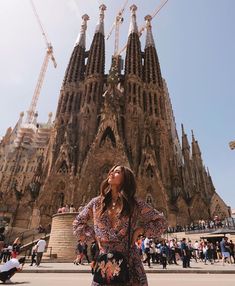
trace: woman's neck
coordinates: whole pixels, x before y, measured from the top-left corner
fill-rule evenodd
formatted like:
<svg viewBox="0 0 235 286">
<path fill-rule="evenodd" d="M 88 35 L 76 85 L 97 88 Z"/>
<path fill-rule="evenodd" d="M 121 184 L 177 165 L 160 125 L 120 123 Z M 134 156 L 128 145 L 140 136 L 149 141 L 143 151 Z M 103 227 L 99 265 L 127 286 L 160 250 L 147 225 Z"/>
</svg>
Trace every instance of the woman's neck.
<svg viewBox="0 0 235 286">
<path fill-rule="evenodd" d="M 116 186 L 112 186 L 111 190 L 112 198 L 112 202 L 116 202 L 118 200 L 119 194 L 119 188 Z"/>
</svg>

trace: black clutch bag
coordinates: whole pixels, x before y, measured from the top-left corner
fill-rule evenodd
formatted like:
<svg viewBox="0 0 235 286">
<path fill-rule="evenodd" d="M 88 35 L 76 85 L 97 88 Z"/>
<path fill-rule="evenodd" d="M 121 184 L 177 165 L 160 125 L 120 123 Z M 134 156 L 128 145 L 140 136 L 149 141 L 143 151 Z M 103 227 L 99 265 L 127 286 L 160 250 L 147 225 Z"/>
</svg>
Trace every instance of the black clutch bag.
<svg viewBox="0 0 235 286">
<path fill-rule="evenodd" d="M 122 253 L 118 252 L 110 252 L 108 253 L 99 255 L 97 259 L 96 264 L 94 271 L 94 281 L 102 285 L 110 285 L 121 284 L 126 285 L 129 281 L 130 277 L 129 276 L 129 267 L 127 259 L 124 257 Z"/>
</svg>

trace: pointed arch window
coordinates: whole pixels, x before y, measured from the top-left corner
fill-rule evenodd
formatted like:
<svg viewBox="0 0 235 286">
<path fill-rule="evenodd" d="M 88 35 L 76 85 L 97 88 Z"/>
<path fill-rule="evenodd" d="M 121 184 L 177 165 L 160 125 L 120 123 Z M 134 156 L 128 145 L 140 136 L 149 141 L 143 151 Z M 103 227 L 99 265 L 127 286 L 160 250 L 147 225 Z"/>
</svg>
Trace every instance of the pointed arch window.
<svg viewBox="0 0 235 286">
<path fill-rule="evenodd" d="M 154 171 L 152 166 L 150 165 L 149 164 L 146 170 L 146 176 L 150 178 L 153 178 L 154 176 Z"/>
<path fill-rule="evenodd" d="M 153 113 L 152 104 L 152 95 L 150 91 L 149 96 L 149 111 L 151 115 Z"/>
<path fill-rule="evenodd" d="M 109 127 L 107 127 L 103 134 L 100 142 L 100 146 L 104 145 L 105 143 L 105 141 L 110 141 L 113 147 L 115 148 L 116 146 L 116 141 L 115 136 L 111 128 Z"/>
<path fill-rule="evenodd" d="M 66 161 L 64 160 L 61 165 L 59 169 L 59 173 L 63 173 L 64 174 L 68 173 L 68 167 Z"/>
<path fill-rule="evenodd" d="M 146 111 L 147 107 L 146 97 L 146 93 L 144 90 L 143 95 L 143 105 L 144 113 Z"/>
<path fill-rule="evenodd" d="M 147 203 L 153 206 L 154 206 L 154 200 L 152 195 L 153 193 L 152 185 L 151 187 L 150 185 L 147 189 L 146 202 Z"/>
<path fill-rule="evenodd" d="M 58 198 L 59 206 L 62 206 L 60 207 L 64 206 L 64 194 L 65 193 L 61 192 L 58 194 Z"/>
<path fill-rule="evenodd" d="M 149 135 L 147 134 L 145 138 L 145 145 L 146 147 L 150 147 L 151 145 L 151 140 Z"/>
<path fill-rule="evenodd" d="M 146 197 L 146 203 L 151 204 L 149 205 L 153 205 L 153 199 L 151 195 L 149 193 Z"/>
</svg>

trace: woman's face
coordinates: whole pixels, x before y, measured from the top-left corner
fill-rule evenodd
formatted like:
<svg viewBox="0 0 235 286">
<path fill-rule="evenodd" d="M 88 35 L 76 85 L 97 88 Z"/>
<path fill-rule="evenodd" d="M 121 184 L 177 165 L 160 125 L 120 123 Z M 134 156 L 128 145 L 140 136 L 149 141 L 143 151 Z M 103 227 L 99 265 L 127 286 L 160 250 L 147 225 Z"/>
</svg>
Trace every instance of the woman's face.
<svg viewBox="0 0 235 286">
<path fill-rule="evenodd" d="M 108 177 L 108 182 L 110 185 L 121 186 L 123 182 L 123 177 L 124 179 L 123 173 L 121 167 L 122 166 L 119 166 L 115 167 L 115 169 L 111 171 Z"/>
</svg>

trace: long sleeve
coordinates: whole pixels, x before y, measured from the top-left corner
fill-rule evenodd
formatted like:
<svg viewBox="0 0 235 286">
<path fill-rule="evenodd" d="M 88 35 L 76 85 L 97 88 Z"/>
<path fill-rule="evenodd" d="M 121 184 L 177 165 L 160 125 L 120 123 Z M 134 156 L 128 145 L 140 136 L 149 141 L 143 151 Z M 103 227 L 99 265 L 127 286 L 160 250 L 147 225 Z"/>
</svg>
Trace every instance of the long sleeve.
<svg viewBox="0 0 235 286">
<path fill-rule="evenodd" d="M 137 200 L 138 223 L 140 226 L 144 228 L 144 232 L 147 237 L 159 237 L 166 230 L 167 226 L 167 222 L 163 214 L 160 213 L 160 212 L 153 208 L 143 200 Z"/>
<path fill-rule="evenodd" d="M 90 225 L 88 224 L 89 220 L 93 219 L 93 209 L 95 206 L 96 197 L 89 202 L 77 216 L 75 220 L 73 222 L 73 234 L 77 236 L 78 238 L 78 240 L 81 236 L 85 236 L 85 240 L 87 241 L 91 240 L 95 238 L 95 235 L 93 223 L 92 221 L 92 225 Z"/>
</svg>

